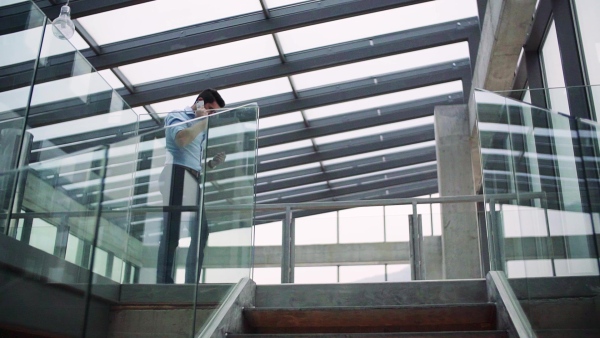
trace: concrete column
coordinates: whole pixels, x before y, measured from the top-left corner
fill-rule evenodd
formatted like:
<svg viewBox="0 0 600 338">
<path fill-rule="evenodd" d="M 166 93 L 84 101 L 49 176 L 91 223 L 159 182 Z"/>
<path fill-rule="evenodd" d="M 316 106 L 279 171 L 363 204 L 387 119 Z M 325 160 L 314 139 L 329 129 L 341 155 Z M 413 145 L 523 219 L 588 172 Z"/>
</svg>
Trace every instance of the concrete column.
<svg viewBox="0 0 600 338">
<path fill-rule="evenodd" d="M 438 179 L 439 192 L 440 196 L 475 195 L 471 162 L 471 149 L 469 118 L 467 105 L 453 105 L 451 106 L 437 106 L 434 110 Z M 458 203 L 454 204 L 442 204 L 442 250 L 444 278 L 449 279 L 481 278 L 481 271 L 479 241 L 479 236 L 475 203 Z"/>
</svg>

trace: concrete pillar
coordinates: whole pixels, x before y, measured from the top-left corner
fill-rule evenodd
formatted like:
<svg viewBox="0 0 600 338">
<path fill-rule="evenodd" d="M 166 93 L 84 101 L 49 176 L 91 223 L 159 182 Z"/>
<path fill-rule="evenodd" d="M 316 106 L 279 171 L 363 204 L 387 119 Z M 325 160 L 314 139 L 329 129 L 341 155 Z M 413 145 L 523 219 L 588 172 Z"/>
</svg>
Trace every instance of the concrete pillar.
<svg viewBox="0 0 600 338">
<path fill-rule="evenodd" d="M 469 118 L 467 105 L 436 106 L 434 112 L 439 194 L 443 196 L 475 195 L 471 162 L 471 149 Z M 442 204 L 441 208 L 442 216 L 442 250 L 444 278 L 451 279 L 478 278 L 482 277 L 480 260 L 479 237 L 476 208 L 475 203 L 457 203 L 455 204 Z"/>
</svg>

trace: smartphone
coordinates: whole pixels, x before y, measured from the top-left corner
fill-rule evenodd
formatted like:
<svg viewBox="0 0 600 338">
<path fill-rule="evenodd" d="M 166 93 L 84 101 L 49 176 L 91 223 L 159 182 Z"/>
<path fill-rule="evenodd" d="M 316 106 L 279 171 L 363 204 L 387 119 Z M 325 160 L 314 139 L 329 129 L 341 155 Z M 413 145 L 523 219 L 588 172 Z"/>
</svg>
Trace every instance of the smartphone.
<svg viewBox="0 0 600 338">
<path fill-rule="evenodd" d="M 200 109 L 200 108 L 204 108 L 204 103 L 202 99 L 198 100 L 195 104 L 195 109 L 196 111 Z"/>
</svg>

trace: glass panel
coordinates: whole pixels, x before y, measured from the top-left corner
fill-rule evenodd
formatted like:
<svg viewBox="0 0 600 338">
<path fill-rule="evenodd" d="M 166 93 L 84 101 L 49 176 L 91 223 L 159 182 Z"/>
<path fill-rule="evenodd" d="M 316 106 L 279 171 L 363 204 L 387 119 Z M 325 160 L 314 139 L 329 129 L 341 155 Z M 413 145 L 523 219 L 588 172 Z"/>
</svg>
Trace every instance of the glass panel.
<svg viewBox="0 0 600 338">
<path fill-rule="evenodd" d="M 51 316 L 64 325 L 45 328 L 45 332 L 59 335 L 82 336 L 86 326 L 89 334 L 96 335 L 97 320 L 93 319 L 85 326 L 86 312 L 98 307 L 100 303 L 95 292 L 89 293 L 88 285 L 92 280 L 104 282 L 107 287 L 102 292 L 103 301 L 116 302 L 118 298 L 118 284 L 92 273 L 97 223 L 99 212 L 98 207 L 99 195 L 89 195 L 84 198 L 77 198 L 61 188 L 73 181 L 75 176 L 80 180 L 87 182 L 89 190 L 100 190 L 104 182 L 106 148 L 102 147 L 65 157 L 36 162 L 15 172 L 0 171 L 0 178 L 15 177 L 18 188 L 14 196 L 8 237 L 1 236 L 3 250 L 10 253 L 2 257 L 11 257 L 10 261 L 2 262 L 13 268 L 6 276 L 20 287 L 0 289 L 5 304 L 15 303 L 11 306 L 13 326 L 28 329 L 46 326 L 37 320 L 38 316 L 47 319 Z M 35 295 L 35 300 L 28 301 L 26 295 Z M 52 315 L 47 312 L 48 307 L 53 309 Z M 80 161 L 71 161 L 76 155 Z"/>
<path fill-rule="evenodd" d="M 255 103 L 213 114 L 209 117 L 206 147 L 206 154 L 204 167 L 206 170 L 202 178 L 204 185 L 202 202 L 207 225 L 201 227 L 200 238 L 202 242 L 202 231 L 207 231 L 206 235 L 213 234 L 209 240 L 204 255 L 204 263 L 201 277 L 202 281 L 216 283 L 236 283 L 243 277 L 249 278 L 252 265 L 252 234 L 254 219 L 254 188 L 256 177 L 256 158 L 258 123 L 258 107 Z M 213 167 L 214 160 L 221 155 L 225 156 L 224 162 Z M 198 292 L 197 303 L 205 302 L 202 293 Z M 203 245 L 201 241 L 198 247 L 203 251 Z M 218 278 L 210 277 L 214 274 L 219 274 Z M 198 261 L 202 264 L 202 257 Z M 198 322 L 197 327 L 202 325 Z"/>
<path fill-rule="evenodd" d="M 12 4 L 16 2 L 2 3 L 0 10 L 0 17 L 4 17 L 4 22 L 11 22 L 10 29 L 3 30 L 0 36 L 0 49 L 12 52 L 0 54 L 0 142 L 2 146 L 0 153 L 0 172 L 9 172 L 19 166 L 19 151 L 24 140 L 29 141 L 29 135 L 23 136 L 26 110 L 22 108 L 28 105 L 30 98 L 36 61 L 40 52 L 46 19 L 42 12 L 29 2 Z M 11 197 L 15 189 L 15 177 L 8 175 L 3 175 L 0 181 L 0 227 L 0 234 L 6 234 L 8 229 L 6 221 L 6 216 L 12 202 Z M 19 83 L 19 88 L 15 88 L 14 83 Z"/>
<path fill-rule="evenodd" d="M 582 51 L 587 77 L 588 84 L 596 84 L 600 83 L 600 37 L 597 33 L 600 29 L 600 23 L 596 20 L 600 13 L 600 3 L 593 0 L 573 0 L 576 13 L 580 37 Z M 594 107 L 600 107 L 600 92 L 597 87 L 592 87 L 592 99 Z M 594 119 L 598 122 L 598 116 L 596 113 Z"/>
<path fill-rule="evenodd" d="M 552 21 L 547 33 L 545 40 L 543 43 L 540 55 L 542 62 L 542 66 L 544 75 L 545 87 L 550 88 L 565 88 L 564 75 L 562 69 L 562 64 L 556 31 L 555 23 Z M 548 105 L 551 109 L 562 113 L 569 114 L 569 108 L 566 90 L 555 89 L 548 92 L 547 97 Z"/>
<path fill-rule="evenodd" d="M 491 269 L 505 271 L 518 297 L 526 304 L 534 298 L 538 299 L 551 298 L 558 302 L 574 297 L 584 297 L 600 284 L 596 222 L 598 215 L 594 209 L 598 199 L 597 173 L 597 132 L 593 123 L 581 121 L 486 92 L 476 91 L 479 136 L 480 140 L 483 191 L 487 200 L 485 207 L 487 222 L 488 248 L 490 252 Z M 564 282 L 573 287 L 577 285 L 578 291 L 550 288 L 551 283 L 557 285 Z M 553 328 L 541 324 L 533 320 L 534 330 Z M 546 285 L 549 289 L 539 290 Z"/>
</svg>

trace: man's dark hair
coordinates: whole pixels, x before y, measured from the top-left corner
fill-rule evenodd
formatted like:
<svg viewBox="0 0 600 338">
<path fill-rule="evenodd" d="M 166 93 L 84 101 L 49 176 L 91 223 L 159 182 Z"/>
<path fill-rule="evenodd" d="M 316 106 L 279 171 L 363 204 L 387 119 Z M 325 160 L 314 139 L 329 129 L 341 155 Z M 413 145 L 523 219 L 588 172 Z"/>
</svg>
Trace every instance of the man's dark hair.
<svg viewBox="0 0 600 338">
<path fill-rule="evenodd" d="M 225 103 L 223 99 L 219 93 L 214 89 L 206 89 L 201 92 L 196 99 L 196 103 L 201 97 L 205 103 L 212 103 L 216 101 L 218 105 L 222 108 L 225 107 Z"/>
</svg>

